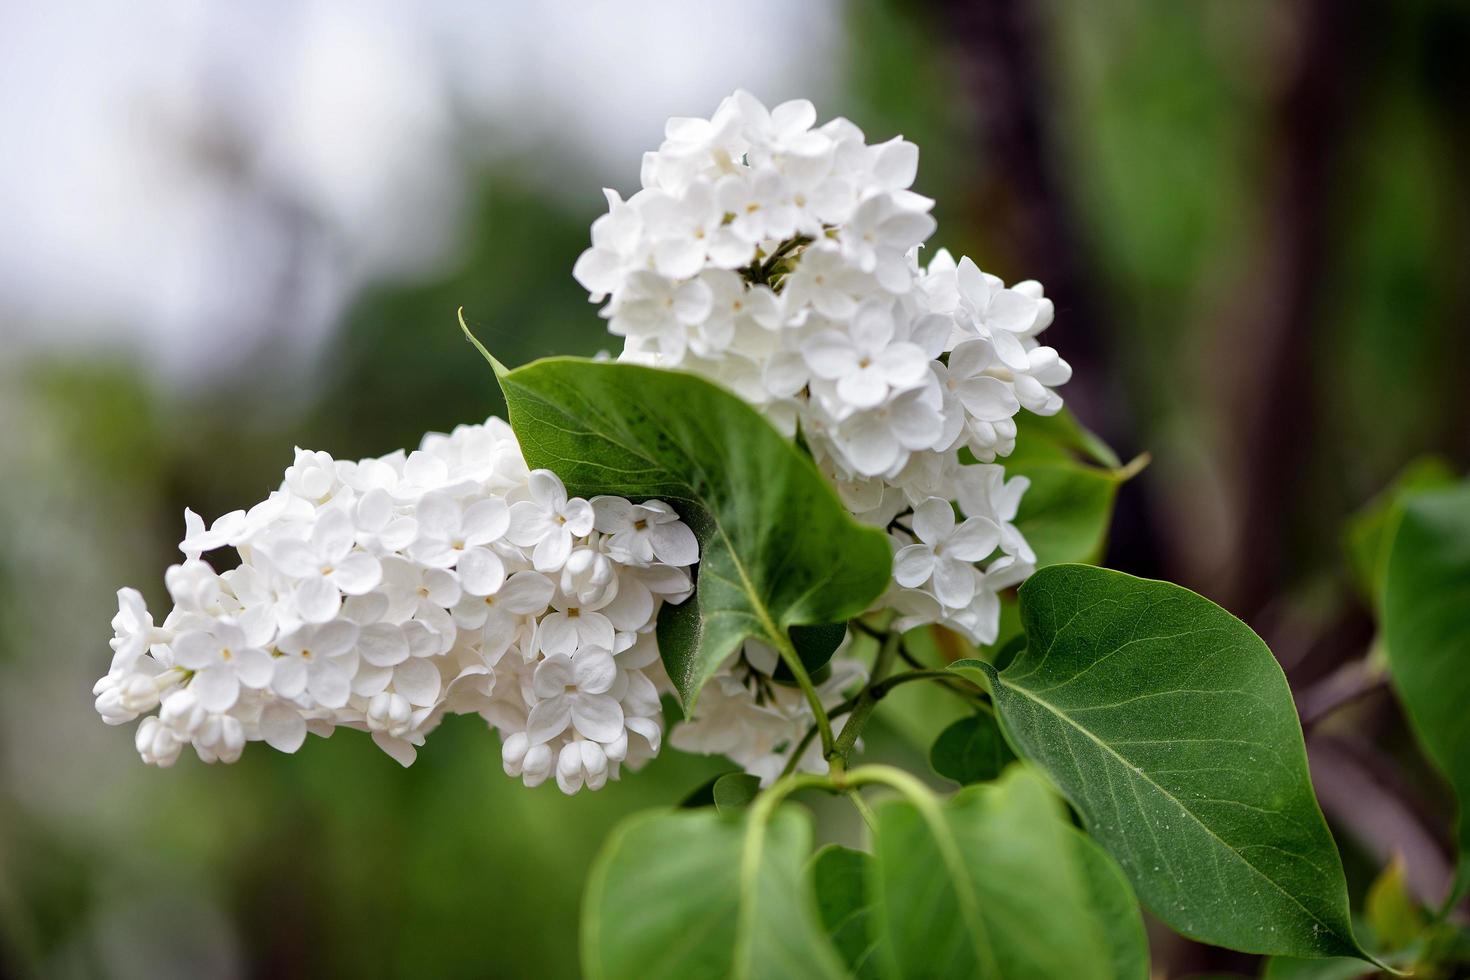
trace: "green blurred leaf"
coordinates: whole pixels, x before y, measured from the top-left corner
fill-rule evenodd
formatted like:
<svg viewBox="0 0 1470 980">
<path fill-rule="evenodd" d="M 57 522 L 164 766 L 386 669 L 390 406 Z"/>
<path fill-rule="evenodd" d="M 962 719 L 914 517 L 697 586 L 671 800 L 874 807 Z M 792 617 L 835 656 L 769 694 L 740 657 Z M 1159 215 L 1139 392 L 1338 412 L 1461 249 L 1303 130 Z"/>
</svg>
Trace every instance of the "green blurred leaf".
<svg viewBox="0 0 1470 980">
<path fill-rule="evenodd" d="M 1024 756 L 1044 766 L 1081 815 L 1090 832 L 1117 858 L 1148 906 L 1167 923 L 1190 938 L 1247 951 L 1307 956 L 1362 953 L 1351 928 L 1344 875 L 1336 849 L 1312 792 L 1300 728 L 1285 678 L 1271 653 L 1247 626 L 1209 601 L 1181 587 L 1087 566 L 1071 565 L 1043 569 L 1021 587 L 1020 598 L 1029 647 L 1003 674 L 974 659 L 953 665 L 963 674 L 986 679 L 1010 740 Z"/>
<path fill-rule="evenodd" d="M 1331 957 L 1316 959 L 1277 956 L 1267 959 L 1262 975 L 1263 980 L 1350 980 L 1379 974 L 1378 970 L 1360 959 L 1349 957 Z"/>
<path fill-rule="evenodd" d="M 583 903 L 581 930 L 583 969 L 588 979 L 685 980 L 692 977 L 783 978 L 838 978 L 844 975 L 839 959 L 822 930 L 803 869 L 811 846 L 811 822 L 803 811 L 790 806 L 777 811 L 766 826 L 758 830 L 707 809 L 638 814 L 615 830 L 593 868 Z"/>
<path fill-rule="evenodd" d="M 1047 418 L 1024 413 L 1018 419 L 1017 449 L 1004 461 L 1008 477 L 1023 476 L 1031 482 L 1021 502 L 1015 523 L 1037 554 L 1038 566 L 1067 562 L 1097 562 L 1104 550 L 1118 488 L 1147 464 L 1146 456 L 1123 468 L 1114 452 L 1065 412 Z"/>
<path fill-rule="evenodd" d="M 816 898 L 821 922 L 851 975 L 865 980 L 879 976 L 873 954 L 876 944 L 872 934 L 872 903 L 867 893 L 867 883 L 873 875 L 874 860 L 870 854 L 835 845 L 828 845 L 817 852 L 808 865 L 808 872 Z"/>
<path fill-rule="evenodd" d="M 1407 891 L 1405 867 L 1402 857 L 1396 855 L 1370 887 L 1365 899 L 1365 917 L 1377 950 L 1392 951 L 1406 947 L 1420 937 L 1427 923 L 1418 903 Z"/>
<path fill-rule="evenodd" d="M 1470 887 L 1470 719 L 1466 706 L 1470 701 L 1470 487 L 1469 483 L 1445 490 L 1424 491 L 1407 498 L 1391 549 L 1384 591 L 1384 628 L 1390 674 L 1420 744 L 1454 789 L 1459 803 L 1458 832 L 1459 857 L 1452 903 Z"/>
<path fill-rule="evenodd" d="M 745 637 L 754 637 L 779 649 L 790 626 L 839 623 L 863 612 L 887 585 L 892 556 L 884 533 L 855 522 L 815 466 L 750 406 L 718 386 L 689 374 L 632 365 L 552 357 L 512 371 L 498 371 L 514 428 L 530 466 L 554 470 L 574 495 L 614 494 L 636 499 L 660 498 L 674 506 L 699 536 L 702 551 L 695 600 L 663 609 L 658 631 L 664 662 L 688 712 L 705 681 Z"/>
<path fill-rule="evenodd" d="M 682 809 L 690 809 L 715 806 L 714 789 L 715 783 L 726 776 L 739 774 L 734 771 L 715 775 L 707 779 L 685 795 L 676 806 Z"/>
<path fill-rule="evenodd" d="M 747 807 L 760 791 L 760 781 L 758 777 L 742 772 L 725 774 L 714 781 L 712 792 L 713 803 L 718 812 L 727 815 L 737 815 Z"/>
<path fill-rule="evenodd" d="M 1405 499 L 1416 491 L 1447 486 L 1455 482 L 1455 473 L 1446 461 L 1436 457 L 1423 457 L 1412 462 L 1396 477 L 1392 484 L 1355 514 L 1346 525 L 1344 540 L 1355 582 L 1363 595 L 1381 615 L 1384 588 L 1390 551 L 1402 513 Z"/>
<path fill-rule="evenodd" d="M 1007 765 L 1016 758 L 1006 743 L 993 717 L 982 713 L 976 713 L 953 723 L 942 732 L 931 747 L 930 762 L 936 772 L 963 785 L 989 781 L 997 778 Z"/>
<path fill-rule="evenodd" d="M 898 977 L 991 977 L 1146 978 L 1147 948 L 1141 918 L 1125 879 L 1109 858 L 1066 822 L 1059 803 L 1039 777 L 1016 765 L 998 782 L 964 788 L 942 808 L 936 798 L 923 810 L 910 800 L 888 802 L 877 809 L 875 914 L 880 956 L 886 974 Z"/>
</svg>

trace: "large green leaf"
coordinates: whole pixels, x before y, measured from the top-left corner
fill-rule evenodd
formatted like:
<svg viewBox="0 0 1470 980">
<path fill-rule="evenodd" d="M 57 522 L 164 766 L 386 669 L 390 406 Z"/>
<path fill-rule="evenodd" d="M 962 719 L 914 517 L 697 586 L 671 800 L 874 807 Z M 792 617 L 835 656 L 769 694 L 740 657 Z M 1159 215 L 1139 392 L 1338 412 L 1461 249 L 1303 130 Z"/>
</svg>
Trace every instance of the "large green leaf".
<svg viewBox="0 0 1470 980">
<path fill-rule="evenodd" d="M 892 557 L 885 534 L 855 522 L 812 462 L 742 400 L 708 381 L 683 372 L 568 358 L 551 358 L 499 374 L 513 426 L 529 465 L 554 470 L 573 495 L 614 494 L 635 499 L 660 498 L 673 505 L 697 533 L 702 547 L 695 601 L 665 608 L 659 627 L 660 648 L 687 712 L 705 681 L 745 637 L 755 637 L 777 648 L 790 647 L 787 631 L 791 626 L 840 623 L 863 612 L 887 585 Z"/>
<path fill-rule="evenodd" d="M 635 815 L 612 834 L 592 871 L 584 898 L 581 927 L 583 968 L 588 980 L 686 980 L 693 977 L 776 978 L 840 978 L 845 972 L 821 926 L 804 868 L 811 846 L 811 822 L 804 811 L 788 806 L 776 812 L 768 824 L 753 831 L 748 821 L 732 820 L 706 808 Z"/>
<path fill-rule="evenodd" d="M 1041 570 L 1020 588 L 1020 598 L 1028 648 L 1002 673 L 974 659 L 955 666 L 988 682 L 1006 732 L 1021 755 L 1043 765 L 1082 816 L 1089 830 L 1119 861 L 1145 903 L 1173 928 L 1194 939 L 1247 951 L 1305 956 L 1361 953 L 1350 923 L 1343 869 L 1310 784 L 1301 730 L 1284 676 L 1268 648 L 1247 626 L 1215 604 L 1178 586 L 1082 565 L 1063 565 Z"/>
<path fill-rule="evenodd" d="M 954 978 L 1001 977 L 1142 978 L 1148 975 L 1147 946 L 1139 911 L 1126 881 L 1108 857 L 1065 820 L 1059 801 L 1037 776 L 1016 765 L 998 782 L 965 788 L 941 807 L 936 800 L 924 811 L 909 800 L 888 802 L 877 809 L 874 920 L 878 960 L 884 974 L 896 977 Z"/>
<path fill-rule="evenodd" d="M 1384 628 L 1390 673 L 1420 743 L 1454 788 L 1460 808 L 1457 836 L 1460 855 L 1453 896 L 1462 896 L 1470 885 L 1470 711 L 1466 711 L 1470 698 L 1470 483 L 1446 490 L 1425 491 L 1407 499 L 1390 554 L 1384 592 Z"/>
<path fill-rule="evenodd" d="M 861 980 L 879 976 L 873 956 L 876 945 L 871 922 L 872 906 L 868 891 L 874 872 L 874 860 L 870 854 L 835 845 L 827 845 L 812 858 L 808 868 L 822 923 L 850 973 Z"/>
<path fill-rule="evenodd" d="M 1031 484 L 1022 499 L 1015 523 L 1036 553 L 1039 566 L 1065 562 L 1094 562 L 1102 558 L 1118 489 L 1147 463 L 1146 456 L 1124 467 L 1105 444 L 1064 412 L 1051 418 L 1024 414 L 1018 418 L 1017 449 L 1004 461 L 1008 477 L 1025 476 Z"/>
</svg>

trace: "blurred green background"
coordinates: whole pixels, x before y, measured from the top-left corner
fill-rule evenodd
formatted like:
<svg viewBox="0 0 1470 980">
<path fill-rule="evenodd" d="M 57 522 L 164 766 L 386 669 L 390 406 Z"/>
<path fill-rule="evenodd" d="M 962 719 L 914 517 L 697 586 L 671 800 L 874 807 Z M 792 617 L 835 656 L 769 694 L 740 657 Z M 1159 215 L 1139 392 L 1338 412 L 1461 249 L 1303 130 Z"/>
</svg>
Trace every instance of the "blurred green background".
<svg viewBox="0 0 1470 980">
<path fill-rule="evenodd" d="M 265 496 L 299 444 L 357 458 L 501 410 L 491 373 L 458 333 L 456 308 L 505 362 L 607 347 L 601 322 L 569 274 L 607 183 L 631 191 L 639 146 L 654 145 L 664 116 L 710 113 L 720 93 L 741 84 L 768 101 L 811 94 L 822 118 L 847 114 L 875 140 L 902 133 L 923 148 L 918 190 L 938 199 L 936 240 L 1008 278 L 1041 278 L 1059 308 L 1049 339 L 1077 368 L 1068 404 L 1126 455 L 1148 449 L 1155 464 L 1122 493 L 1108 563 L 1189 585 L 1245 617 L 1273 646 L 1300 692 L 1367 648 L 1373 628 L 1342 563 L 1341 523 L 1418 454 L 1437 452 L 1462 471 L 1470 455 L 1470 196 L 1470 6 L 1453 0 L 1198 0 L 997 0 L 960 4 L 857 1 L 795 10 L 755 3 L 722 22 L 673 6 L 589 22 L 570 4 L 537 15 L 442 6 L 429 15 L 348 12 L 308 21 L 278 5 L 250 15 L 248 40 L 223 45 L 218 22 L 184 72 L 154 80 L 164 94 L 185 94 L 197 127 L 180 132 L 140 110 L 122 121 L 241 209 L 185 198 L 171 206 L 213 231 L 181 246 L 202 302 L 159 305 L 149 272 L 180 260 L 149 233 L 76 201 L 0 225 L 0 832 L 0 975 L 24 977 L 575 976 L 577 905 L 587 865 L 613 822 L 635 809 L 672 804 L 722 764 L 668 752 L 637 777 L 568 799 L 550 785 L 529 792 L 499 772 L 499 744 L 477 719 L 450 719 L 406 772 L 354 732 L 312 741 L 294 758 L 252 747 L 237 766 L 148 769 L 135 759 L 130 729 L 107 729 L 91 710 L 90 685 L 106 668 L 115 589 L 134 584 L 158 610 L 187 504 L 210 518 Z M 421 208 L 392 170 L 349 203 L 290 175 L 272 119 L 319 106 L 275 73 L 278 41 L 329 38 L 324 77 L 348 85 L 377 63 L 346 57 L 386 32 L 418 32 L 415 52 L 454 51 L 470 67 L 432 103 L 367 101 L 388 135 L 340 164 L 352 176 L 431 116 L 444 140 L 398 149 L 408 163 L 446 168 Z M 1396 849 L 1430 882 L 1444 801 L 1436 782 L 1403 760 L 1404 731 L 1390 698 L 1379 696 L 1316 741 L 1312 761 L 1348 754 L 1371 778 L 1403 785 L 1422 821 L 1367 826 L 1340 803 L 1342 771 L 1315 775 L 1357 887 Z M 49 146 L 45 131 L 4 175 L 0 205 L 17 208 L 36 186 L 66 189 L 67 145 Z M 6 75 L 8 126 L 22 140 L 77 63 L 65 60 L 30 77 Z M 1251 960 L 1157 936 L 1157 974 L 1254 969 Z M 420 217 L 442 241 L 405 262 L 320 262 L 366 236 L 377 242 L 421 234 Z M 647 94 L 596 125 L 565 108 L 601 88 Z M 48 14 L 10 11 L 12 47 L 57 37 Z M 151 302 L 109 308 L 117 287 L 90 271 L 115 263 Z M 874 750 L 923 765 L 900 722 L 873 736 Z M 541 59 L 500 74 L 476 46 Z M 257 75 L 275 79 L 245 112 L 235 83 Z M 126 59 L 93 65 L 101 89 L 137 68 Z M 80 33 L 107 35 L 109 18 L 95 4 Z M 675 57 L 690 37 L 722 55 Z M 90 263 L 67 264 L 74 243 L 92 246 Z M 414 59 L 395 92 L 430 68 Z M 88 172 L 124 164 L 103 154 Z M 589 44 L 608 57 L 587 67 Z"/>
</svg>

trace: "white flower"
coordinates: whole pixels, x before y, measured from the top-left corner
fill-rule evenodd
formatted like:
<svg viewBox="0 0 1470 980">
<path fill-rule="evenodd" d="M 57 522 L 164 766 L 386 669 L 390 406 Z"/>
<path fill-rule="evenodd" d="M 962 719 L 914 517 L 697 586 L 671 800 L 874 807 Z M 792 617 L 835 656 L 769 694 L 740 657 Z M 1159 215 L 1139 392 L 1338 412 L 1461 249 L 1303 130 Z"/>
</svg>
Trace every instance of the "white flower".
<svg viewBox="0 0 1470 980">
<path fill-rule="evenodd" d="M 789 100 L 769 110 L 749 92 L 738 90 L 730 97 L 740 114 L 746 139 L 757 149 L 757 155 L 768 158 L 769 154 L 792 154 L 800 156 L 818 156 L 830 151 L 830 141 L 823 134 L 810 132 L 816 121 L 816 109 L 810 101 L 803 99 Z"/>
<path fill-rule="evenodd" d="M 353 515 L 358 546 L 371 554 L 384 555 L 402 550 L 414 542 L 419 534 L 418 521 L 414 517 L 398 515 L 393 497 L 382 486 L 376 486 L 361 494 L 354 506 Z"/>
<path fill-rule="evenodd" d="M 357 664 L 357 656 L 354 649 L 359 633 L 357 625 L 344 620 L 335 620 L 321 625 L 307 624 L 277 640 L 276 649 L 280 656 L 276 657 L 272 688 L 278 694 L 287 698 L 296 698 L 305 693 L 317 704 L 326 708 L 339 708 L 345 706 L 351 693 L 353 675 Z"/>
<path fill-rule="evenodd" d="M 868 476 L 878 476 L 904 465 L 910 452 L 928 449 L 942 429 L 941 400 L 937 386 L 926 386 L 896 395 L 887 402 L 871 409 L 854 413 L 841 423 L 835 435 L 836 445 L 858 474 Z"/>
<path fill-rule="evenodd" d="M 884 289 L 897 294 L 907 293 L 912 286 L 913 278 L 906 256 L 908 251 L 932 234 L 936 226 L 934 219 L 927 214 L 899 207 L 887 196 L 875 195 L 862 202 L 842 228 L 838 239 L 844 258 L 862 272 L 873 274 Z"/>
<path fill-rule="evenodd" d="M 135 736 L 135 746 L 144 762 L 162 767 L 172 766 L 177 760 L 187 739 L 167 726 L 156 716 L 149 716 L 140 723 Z"/>
<path fill-rule="evenodd" d="M 947 384 L 959 400 L 970 419 L 992 423 L 1010 418 L 1015 415 L 1020 406 L 1014 386 L 988 372 L 999 366 L 990 341 L 978 338 L 958 344 L 950 353 L 948 365 Z"/>
<path fill-rule="evenodd" d="M 273 673 L 273 659 L 265 650 L 249 644 L 245 632 L 232 622 L 221 619 L 212 621 L 209 629 L 184 630 L 170 644 L 175 664 L 194 673 L 187 686 L 207 710 L 217 712 L 229 710 L 238 698 L 241 686 L 258 689 L 269 686 Z"/>
<path fill-rule="evenodd" d="M 492 497 L 477 501 L 464 507 L 447 493 L 432 491 L 422 496 L 415 510 L 418 526 L 418 536 L 407 550 L 412 559 L 430 567 L 447 569 L 469 563 L 468 568 L 460 568 L 461 583 L 469 577 L 488 592 L 493 591 L 504 577 L 504 569 L 500 557 L 487 547 L 504 536 L 510 525 L 510 510 L 503 499 Z"/>
<path fill-rule="evenodd" d="M 114 652 L 111 669 L 115 671 L 130 670 L 153 643 L 167 642 L 169 634 L 156 628 L 142 596 L 136 589 L 124 588 L 117 591 L 119 610 L 111 622 L 115 635 L 110 644 Z"/>
<path fill-rule="evenodd" d="M 609 759 L 603 747 L 595 741 L 571 741 L 564 745 L 557 757 L 556 774 L 557 783 L 564 793 L 571 795 L 579 791 L 584 785 L 593 790 L 599 789 L 606 783 L 609 770 Z"/>
<path fill-rule="evenodd" d="M 633 504 L 623 498 L 601 496 L 591 499 L 594 514 L 594 526 L 600 532 L 609 536 L 606 545 L 609 554 L 625 564 L 648 565 L 656 561 L 673 566 L 689 566 L 697 560 L 698 544 L 694 534 L 680 519 L 669 505 L 659 500 L 648 500 L 641 504 Z"/>
<path fill-rule="evenodd" d="M 569 725 L 583 738 L 605 742 L 615 741 L 622 733 L 624 717 L 620 703 L 608 693 L 617 677 L 617 666 L 609 650 L 588 647 L 580 650 L 575 658 L 562 654 L 547 656 L 534 669 L 533 689 L 538 700 L 531 709 L 527 721 L 527 736 L 532 744 L 544 743 L 561 734 Z"/>
<path fill-rule="evenodd" d="M 553 610 L 541 619 L 537 635 L 538 647 L 547 654 L 571 654 L 585 647 L 611 649 L 614 644 L 614 628 L 610 620 L 602 613 L 579 605 L 575 597 L 558 592 L 551 602 Z"/>
<path fill-rule="evenodd" d="M 593 529 L 594 515 L 591 505 L 580 498 L 569 499 L 562 481 L 550 470 L 533 470 L 529 479 L 530 500 L 519 501 L 510 507 L 508 539 L 517 546 L 533 548 L 532 561 L 536 570 L 544 572 L 559 571 L 570 555 L 574 539 L 585 536 Z"/>
<path fill-rule="evenodd" d="M 353 462 L 299 449 L 278 490 L 262 503 L 206 523 L 188 511 L 182 562 L 164 575 L 174 607 L 156 628 L 136 592 L 120 596 L 112 669 L 94 688 L 98 712 L 111 724 L 139 717 L 138 749 L 147 761 L 169 765 L 187 743 L 206 761 L 230 761 L 248 740 L 295 752 L 308 729 L 367 728 L 378 746 L 406 766 L 445 714 L 477 712 L 501 734 L 504 769 L 532 786 L 555 776 L 566 793 L 600 786 L 657 754 L 664 734 L 658 692 L 669 690 L 653 631 L 663 603 L 689 599 L 698 541 L 665 503 L 571 499 L 554 473 L 529 470 L 507 424 L 492 420 L 424 437 L 418 449 Z M 894 580 L 876 608 L 893 610 L 898 629 L 936 622 L 987 644 L 998 632 L 998 592 L 1029 576 L 1036 558 L 1014 523 L 1025 483 L 991 462 L 1015 448 L 1018 411 L 1055 414 L 1072 369 L 1038 339 L 1055 314 L 1037 282 L 1005 283 L 941 249 L 921 268 L 918 249 L 934 230 L 932 201 L 913 192 L 919 150 L 899 137 L 875 146 L 847 119 L 818 124 L 815 108 L 801 99 L 768 109 L 746 92 L 735 92 L 707 119 L 670 119 L 661 145 L 642 160 L 642 189 L 626 200 L 613 191 L 573 272 L 622 342 L 621 361 L 691 370 L 732 391 L 805 448 L 856 519 L 888 530 L 895 546 Z M 771 652 L 751 645 L 708 684 L 696 717 L 674 731 L 676 745 L 726 753 L 765 781 L 776 777 L 811 726 L 810 710 L 798 690 L 774 683 Z M 820 697 L 834 707 L 859 669 L 840 657 Z M 257 688 L 259 663 L 222 667 L 235 648 L 271 652 L 269 683 Z M 239 550 L 240 566 L 219 576 L 200 556 L 222 546 Z M 794 765 L 821 768 L 821 750 L 812 747 Z M 911 506 L 913 532 L 896 530 Z M 961 466 L 962 449 L 984 462 Z"/>
<path fill-rule="evenodd" d="M 590 293 L 594 302 L 599 302 L 608 294 L 619 288 L 625 275 L 635 261 L 643 230 L 642 218 L 637 209 L 622 200 L 616 192 L 605 188 L 604 193 L 609 205 L 609 212 L 595 220 L 591 228 L 592 247 L 581 254 L 574 267 L 573 275 Z"/>
<path fill-rule="evenodd" d="M 761 169 L 749 175 L 726 175 L 715 185 L 715 199 L 721 211 L 734 216 L 730 228 L 739 239 L 752 245 L 770 241 L 780 241 L 794 234 L 798 215 L 792 200 L 792 190 L 784 175 L 773 169 Z"/>
<path fill-rule="evenodd" d="M 837 247 L 820 244 L 808 247 L 802 254 L 800 264 L 785 282 L 784 296 L 790 311 L 808 305 L 817 312 L 834 320 L 845 321 L 855 313 L 860 297 L 869 292 L 874 284 L 871 277 L 847 263 Z"/>
<path fill-rule="evenodd" d="M 944 606 L 953 608 L 964 607 L 974 597 L 977 587 L 975 563 L 988 557 L 999 544 L 1000 533 L 996 523 L 984 517 L 972 517 L 957 525 L 951 502 L 932 496 L 918 505 L 913 512 L 913 530 L 919 541 L 899 549 L 894 560 L 894 580 L 904 587 L 913 588 L 932 582 L 934 594 Z"/>
<path fill-rule="evenodd" d="M 629 275 L 609 315 L 609 328 L 611 332 L 655 347 L 675 364 L 682 358 L 689 342 L 689 330 L 707 318 L 712 306 L 712 296 L 708 285 L 699 278 L 677 284 L 656 273 L 639 271 Z"/>
<path fill-rule="evenodd" d="M 724 213 L 716 199 L 713 185 L 707 182 L 696 182 L 687 187 L 682 195 L 652 191 L 638 196 L 639 209 L 652 246 L 653 268 L 661 275 L 674 280 L 692 278 L 704 269 L 707 262 L 716 269 L 733 269 L 748 262 L 754 253 L 753 245 L 741 239 L 731 227 L 723 222 Z"/>
<path fill-rule="evenodd" d="M 856 311 L 847 330 L 825 329 L 811 337 L 802 345 L 802 354 L 813 375 L 834 382 L 836 395 L 844 404 L 860 409 L 872 408 L 881 404 L 892 391 L 912 388 L 927 379 L 929 360 L 918 345 L 895 338 L 896 327 L 891 304 L 882 300 L 869 300 Z"/>
<path fill-rule="evenodd" d="M 556 589 L 554 583 L 544 575 L 530 570 L 513 573 L 500 589 L 487 597 L 465 596 L 454 606 L 454 619 L 461 628 L 482 630 L 483 656 L 493 664 L 515 640 L 526 617 L 542 613 L 546 610 Z"/>
<path fill-rule="evenodd" d="M 324 503 L 339 486 L 334 459 L 327 453 L 304 450 L 298 447 L 295 450 L 295 462 L 285 471 L 283 487 L 298 497 L 316 504 Z"/>
<path fill-rule="evenodd" d="M 799 690 L 770 682 L 769 675 L 738 656 L 705 685 L 693 717 L 677 726 L 671 734 L 671 744 L 684 751 L 725 756 L 759 779 L 764 787 L 775 781 L 813 724 L 812 710 Z M 865 675 L 862 666 L 849 658 L 833 659 L 831 676 L 818 687 L 818 697 L 829 710 L 842 701 L 845 691 Z M 800 771 L 824 771 L 826 764 L 819 743 L 812 739 L 796 767 Z"/>
<path fill-rule="evenodd" d="M 532 745 L 526 731 L 515 731 L 506 737 L 502 746 L 502 757 L 504 770 L 509 776 L 522 778 L 525 786 L 534 787 L 545 781 L 552 771 L 553 759 L 550 748 L 544 743 Z"/>
<path fill-rule="evenodd" d="M 978 464 L 962 468 L 956 479 L 956 498 L 963 513 L 972 517 L 988 517 L 1000 527 L 1000 548 L 1008 555 L 1013 555 L 1022 563 L 1035 563 L 1036 556 L 1021 533 L 1014 525 L 1022 499 L 1030 484 L 1028 477 L 1018 476 L 1006 480 L 1003 466 L 991 464 Z"/>
<path fill-rule="evenodd" d="M 999 279 L 981 272 L 969 258 L 963 258 L 958 264 L 957 279 L 961 302 L 959 311 L 968 319 L 970 328 L 991 341 L 1001 362 L 1013 370 L 1026 371 L 1030 366 L 1023 338 L 1029 338 L 1051 323 L 1052 309 L 1051 302 L 1039 296 L 1039 288 L 1028 288 L 1024 283 L 1010 289 L 1005 288 Z"/>
<path fill-rule="evenodd" d="M 356 534 L 349 517 L 340 510 L 325 510 L 320 514 L 307 539 L 281 538 L 264 547 L 266 554 L 281 572 L 298 580 L 293 595 L 297 612 L 307 622 L 324 623 L 336 615 L 341 603 L 341 593 L 356 595 L 371 591 L 381 580 L 382 571 L 379 560 L 372 555 L 354 549 Z"/>
</svg>

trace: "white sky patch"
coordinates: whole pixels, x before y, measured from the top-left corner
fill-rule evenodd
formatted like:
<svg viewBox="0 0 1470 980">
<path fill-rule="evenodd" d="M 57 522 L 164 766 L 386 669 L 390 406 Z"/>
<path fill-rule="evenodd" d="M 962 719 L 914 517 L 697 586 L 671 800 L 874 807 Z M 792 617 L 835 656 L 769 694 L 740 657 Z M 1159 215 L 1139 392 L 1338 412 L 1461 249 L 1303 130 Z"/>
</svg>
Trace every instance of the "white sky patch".
<svg viewBox="0 0 1470 980">
<path fill-rule="evenodd" d="M 202 382 L 236 368 L 270 338 L 289 353 L 308 354 L 322 344 L 352 295 L 369 280 L 423 276 L 445 261 L 455 242 L 471 166 L 505 155 L 545 152 L 564 179 L 546 182 L 595 211 L 603 182 L 629 191 L 636 183 L 638 150 L 657 143 L 664 118 L 678 114 L 708 114 L 722 96 L 743 85 L 771 103 L 802 94 L 820 100 L 838 84 L 843 40 L 838 0 L 798 5 L 761 0 L 716 7 L 661 0 L 632 6 L 557 0 L 540 4 L 311 2 L 117 4 L 85 0 L 70 5 L 10 5 L 0 17 L 0 131 L 7 135 L 0 174 L 0 359 L 43 347 L 80 345 L 135 354 L 172 383 Z"/>
</svg>

